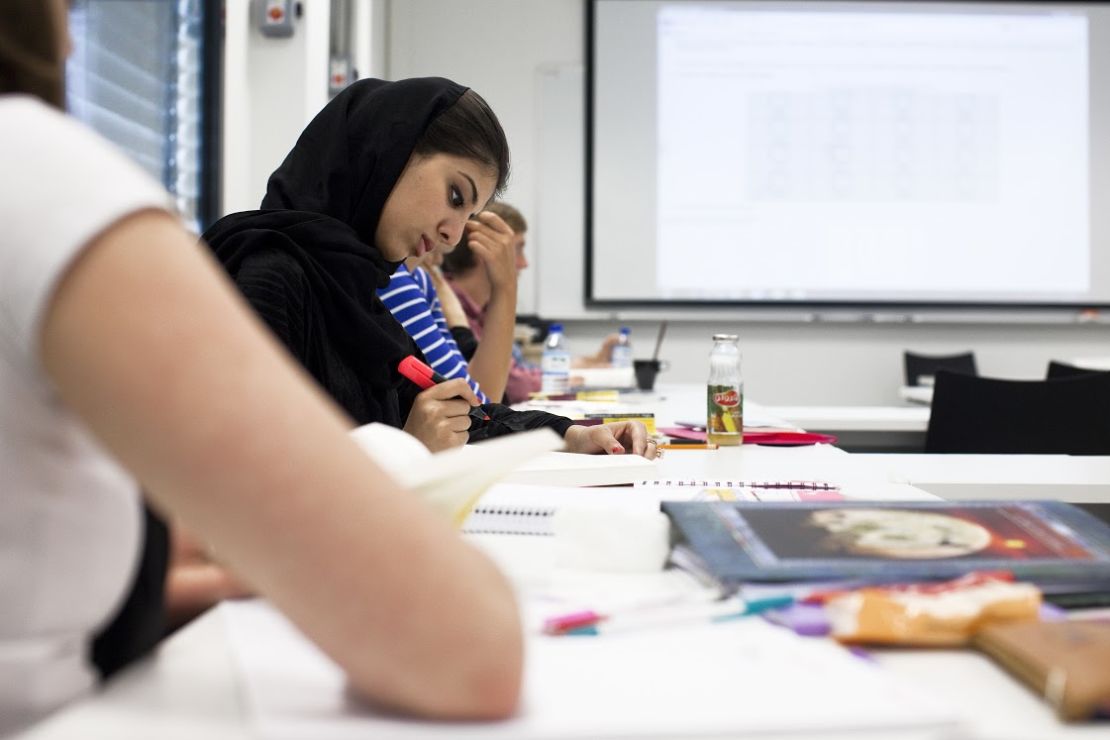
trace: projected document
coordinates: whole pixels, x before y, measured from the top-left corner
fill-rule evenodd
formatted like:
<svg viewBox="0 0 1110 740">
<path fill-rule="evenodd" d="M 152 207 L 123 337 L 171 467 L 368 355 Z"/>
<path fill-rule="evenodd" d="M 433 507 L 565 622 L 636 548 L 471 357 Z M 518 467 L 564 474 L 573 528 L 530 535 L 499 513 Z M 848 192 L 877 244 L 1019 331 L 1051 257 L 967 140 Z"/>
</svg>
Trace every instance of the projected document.
<svg viewBox="0 0 1110 740">
<path fill-rule="evenodd" d="M 699 5 L 663 6 L 656 15 L 656 222 L 655 281 L 659 298 L 734 300 L 959 300 L 963 298 L 1008 301 L 1088 294 L 1091 287 L 1088 65 L 1088 19 L 1080 14 L 1010 13 L 749 10 Z"/>
</svg>

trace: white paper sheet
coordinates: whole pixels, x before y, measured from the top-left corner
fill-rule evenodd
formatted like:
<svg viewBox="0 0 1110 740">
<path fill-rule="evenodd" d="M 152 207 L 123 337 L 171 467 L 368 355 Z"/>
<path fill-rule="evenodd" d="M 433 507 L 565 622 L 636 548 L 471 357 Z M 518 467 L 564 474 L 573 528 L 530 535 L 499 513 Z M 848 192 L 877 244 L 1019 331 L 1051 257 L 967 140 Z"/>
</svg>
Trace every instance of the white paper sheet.
<svg viewBox="0 0 1110 740">
<path fill-rule="evenodd" d="M 923 729 L 954 725 L 954 714 L 871 664 L 824 640 L 801 638 L 757 619 L 587 637 L 529 637 L 524 699 L 516 717 L 497 723 L 436 723 L 379 715 L 349 695 L 341 671 L 274 610 L 261 601 L 223 604 L 230 644 L 244 680 L 252 721 L 259 736 L 266 739 L 362 740 L 372 737 L 405 738 L 483 737 L 515 739 L 748 736 L 783 731 L 826 733 L 838 730 Z"/>
</svg>

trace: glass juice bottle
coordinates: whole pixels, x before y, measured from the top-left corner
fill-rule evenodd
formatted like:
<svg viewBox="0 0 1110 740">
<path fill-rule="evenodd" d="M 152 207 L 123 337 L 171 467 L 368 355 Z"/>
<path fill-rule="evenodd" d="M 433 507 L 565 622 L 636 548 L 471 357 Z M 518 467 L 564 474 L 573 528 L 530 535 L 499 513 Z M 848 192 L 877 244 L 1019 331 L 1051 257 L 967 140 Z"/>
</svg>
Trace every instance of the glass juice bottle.
<svg viewBox="0 0 1110 740">
<path fill-rule="evenodd" d="M 713 337 L 714 344 L 709 357 L 710 367 L 707 389 L 707 441 L 722 446 L 739 446 L 743 440 L 743 385 L 740 366 L 740 354 L 737 343 L 737 335 L 716 333 Z"/>
</svg>

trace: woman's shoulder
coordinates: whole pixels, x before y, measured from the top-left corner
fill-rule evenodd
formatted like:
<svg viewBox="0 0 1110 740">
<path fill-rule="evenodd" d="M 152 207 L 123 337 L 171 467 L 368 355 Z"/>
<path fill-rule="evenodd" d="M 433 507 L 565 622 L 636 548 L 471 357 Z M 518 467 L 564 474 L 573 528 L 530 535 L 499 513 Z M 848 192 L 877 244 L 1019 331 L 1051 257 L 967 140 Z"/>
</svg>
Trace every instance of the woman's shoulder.
<svg viewBox="0 0 1110 740">
<path fill-rule="evenodd" d="M 41 126 L 51 128 L 66 128 L 72 120 L 62 112 L 31 95 L 19 94 L 2 94 L 0 98 L 0 129 L 6 132 L 16 130 L 33 128 L 38 131 Z"/>
<path fill-rule="evenodd" d="M 83 123 L 31 96 L 23 95 L 0 95 L 0 161 L 4 161 L 4 180 L 24 188 L 25 195 L 32 195 L 38 188 L 34 182 L 48 182 L 52 189 L 78 185 L 92 191 L 105 191 L 110 194 L 129 189 L 139 189 L 168 204 L 168 199 L 163 188 L 112 144 Z M 18 180 L 28 168 L 35 174 L 35 180 Z M 103 187 L 109 181 L 112 187 Z"/>
</svg>

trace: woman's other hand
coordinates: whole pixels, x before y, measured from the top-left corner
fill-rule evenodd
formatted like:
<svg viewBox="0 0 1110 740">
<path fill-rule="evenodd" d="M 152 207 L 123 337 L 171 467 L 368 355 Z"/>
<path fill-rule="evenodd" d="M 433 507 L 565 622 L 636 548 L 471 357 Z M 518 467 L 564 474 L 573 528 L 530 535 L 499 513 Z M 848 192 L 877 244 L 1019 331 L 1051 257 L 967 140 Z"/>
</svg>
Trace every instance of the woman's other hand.
<svg viewBox="0 0 1110 740">
<path fill-rule="evenodd" d="M 482 211 L 466 223 L 467 244 L 486 269 L 493 293 L 512 291 L 515 296 L 518 275 L 516 246 L 514 240 L 515 234 L 505 221 L 492 212 Z"/>
<path fill-rule="evenodd" d="M 572 425 L 564 436 L 566 451 L 589 454 L 623 454 L 630 453 L 653 459 L 658 455 L 657 446 L 654 441 L 648 439 L 646 427 L 640 421 L 622 421 L 592 426 Z"/>
<path fill-rule="evenodd" d="M 469 414 L 470 408 L 481 404 L 464 379 L 456 378 L 434 386 L 423 391 L 416 396 L 403 430 L 419 439 L 430 451 L 437 452 L 466 444 L 471 421 Z"/>
</svg>

